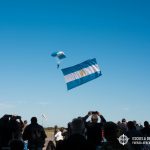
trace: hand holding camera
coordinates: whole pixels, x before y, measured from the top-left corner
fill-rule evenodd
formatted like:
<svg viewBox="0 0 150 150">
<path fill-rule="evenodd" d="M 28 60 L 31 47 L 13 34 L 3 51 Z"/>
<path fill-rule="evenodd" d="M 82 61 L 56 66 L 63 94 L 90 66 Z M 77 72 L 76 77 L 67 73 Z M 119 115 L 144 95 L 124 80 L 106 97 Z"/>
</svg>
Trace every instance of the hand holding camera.
<svg viewBox="0 0 150 150">
<path fill-rule="evenodd" d="M 92 114 L 98 114 L 98 112 L 96 111 L 92 111 Z"/>
<path fill-rule="evenodd" d="M 88 116 L 91 116 L 92 115 L 92 111 L 89 111 L 88 114 Z"/>
<path fill-rule="evenodd" d="M 89 111 L 88 113 L 89 117 L 91 115 L 96 115 L 100 116 L 101 115 L 100 112 L 96 111 Z"/>
</svg>

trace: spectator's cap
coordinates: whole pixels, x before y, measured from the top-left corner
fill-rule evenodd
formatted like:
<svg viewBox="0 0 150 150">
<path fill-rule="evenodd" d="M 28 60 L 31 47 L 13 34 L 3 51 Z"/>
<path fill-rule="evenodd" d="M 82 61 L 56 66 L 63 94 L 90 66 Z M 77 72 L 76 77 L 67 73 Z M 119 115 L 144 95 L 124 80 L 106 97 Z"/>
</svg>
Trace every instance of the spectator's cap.
<svg viewBox="0 0 150 150">
<path fill-rule="evenodd" d="M 122 122 L 126 122 L 126 119 L 124 118 L 123 117 Z"/>
</svg>

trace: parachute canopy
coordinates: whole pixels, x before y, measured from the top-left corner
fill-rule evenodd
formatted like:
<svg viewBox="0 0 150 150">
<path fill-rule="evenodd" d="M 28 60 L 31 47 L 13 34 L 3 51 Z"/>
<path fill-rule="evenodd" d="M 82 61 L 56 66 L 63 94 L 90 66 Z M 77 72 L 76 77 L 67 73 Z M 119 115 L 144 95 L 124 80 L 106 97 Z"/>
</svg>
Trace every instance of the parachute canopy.
<svg viewBox="0 0 150 150">
<path fill-rule="evenodd" d="M 53 57 L 57 57 L 58 59 L 62 59 L 66 58 L 66 56 L 63 51 L 57 51 L 59 52 L 54 52 L 50 55 Z"/>
</svg>

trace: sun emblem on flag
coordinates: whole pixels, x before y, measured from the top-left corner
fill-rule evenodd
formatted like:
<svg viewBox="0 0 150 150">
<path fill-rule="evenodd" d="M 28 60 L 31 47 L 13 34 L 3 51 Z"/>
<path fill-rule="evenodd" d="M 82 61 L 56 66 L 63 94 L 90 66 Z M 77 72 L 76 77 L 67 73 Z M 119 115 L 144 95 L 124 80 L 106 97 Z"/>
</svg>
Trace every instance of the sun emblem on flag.
<svg viewBox="0 0 150 150">
<path fill-rule="evenodd" d="M 83 70 L 82 70 L 78 73 L 80 73 L 81 77 L 86 76 L 86 72 Z"/>
</svg>

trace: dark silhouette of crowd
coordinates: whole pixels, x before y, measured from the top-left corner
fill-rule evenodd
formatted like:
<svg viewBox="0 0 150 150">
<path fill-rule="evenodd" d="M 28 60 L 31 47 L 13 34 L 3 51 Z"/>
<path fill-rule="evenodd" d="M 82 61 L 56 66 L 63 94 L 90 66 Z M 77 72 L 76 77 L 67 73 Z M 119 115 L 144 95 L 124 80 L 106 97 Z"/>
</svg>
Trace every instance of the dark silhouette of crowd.
<svg viewBox="0 0 150 150">
<path fill-rule="evenodd" d="M 68 123 L 67 128 L 59 128 L 55 125 L 54 136 L 54 140 L 50 140 L 46 146 L 46 150 L 150 150 L 150 126 L 148 121 L 144 121 L 144 126 L 140 125 L 135 121 L 127 121 L 124 117 L 120 122 L 116 123 L 109 121 L 107 121 L 101 113 L 97 111 L 90 111 L 87 115 L 80 117 L 75 118 L 70 122 Z M 23 123 L 20 116 L 4 115 L 0 120 L 0 150 L 42 150 L 44 146 L 46 138 L 47 137 L 43 127 L 39 125 L 36 117 L 31 117 L 31 123 L 28 125 L 26 119 Z M 137 139 L 139 143 L 135 143 Z M 119 138 L 123 136 L 123 139 Z"/>
<path fill-rule="evenodd" d="M 36 117 L 32 117 L 31 120 L 31 124 L 27 125 L 27 121 L 22 121 L 20 116 L 8 115 L 4 115 L 0 120 L 0 150 L 28 150 L 26 149 L 33 150 L 42 150 L 43 147 L 45 142 L 46 135 L 44 129 L 41 125 L 38 124 L 37 119 Z"/>
</svg>

